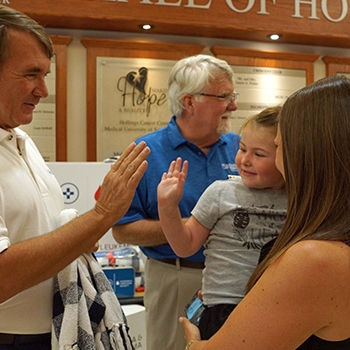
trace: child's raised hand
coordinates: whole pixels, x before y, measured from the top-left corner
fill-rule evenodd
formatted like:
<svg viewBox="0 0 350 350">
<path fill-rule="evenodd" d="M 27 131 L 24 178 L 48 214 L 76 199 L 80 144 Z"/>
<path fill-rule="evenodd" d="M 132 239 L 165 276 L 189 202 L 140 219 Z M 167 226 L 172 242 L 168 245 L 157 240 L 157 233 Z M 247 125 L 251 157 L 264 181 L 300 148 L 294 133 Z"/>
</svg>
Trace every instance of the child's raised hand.
<svg viewBox="0 0 350 350">
<path fill-rule="evenodd" d="M 173 204 L 177 205 L 181 198 L 183 193 L 184 186 L 188 171 L 188 162 L 184 161 L 182 165 L 182 160 L 180 157 L 175 160 L 177 161 L 172 161 L 169 167 L 168 172 L 163 174 L 161 181 L 158 186 L 158 201 L 160 205 Z"/>
</svg>

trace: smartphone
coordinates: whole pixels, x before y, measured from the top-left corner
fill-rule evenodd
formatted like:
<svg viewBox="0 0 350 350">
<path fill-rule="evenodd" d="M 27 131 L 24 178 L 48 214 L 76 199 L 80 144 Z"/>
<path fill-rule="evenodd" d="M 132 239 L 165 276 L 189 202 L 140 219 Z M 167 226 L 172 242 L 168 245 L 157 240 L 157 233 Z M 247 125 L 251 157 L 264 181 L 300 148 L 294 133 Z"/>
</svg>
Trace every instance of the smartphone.
<svg viewBox="0 0 350 350">
<path fill-rule="evenodd" d="M 199 298 L 197 292 L 186 306 L 185 309 L 186 315 L 190 322 L 197 326 L 198 326 L 201 315 L 205 307 L 204 306 L 200 298 Z"/>
</svg>

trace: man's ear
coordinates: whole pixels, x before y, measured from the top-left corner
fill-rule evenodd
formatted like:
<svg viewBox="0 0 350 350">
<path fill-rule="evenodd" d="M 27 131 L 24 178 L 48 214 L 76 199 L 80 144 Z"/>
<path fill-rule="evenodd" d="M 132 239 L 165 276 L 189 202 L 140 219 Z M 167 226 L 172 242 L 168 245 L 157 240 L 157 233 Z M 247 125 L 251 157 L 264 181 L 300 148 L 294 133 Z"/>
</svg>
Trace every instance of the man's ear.
<svg viewBox="0 0 350 350">
<path fill-rule="evenodd" d="M 188 113 L 193 114 L 194 107 L 193 106 L 194 96 L 190 94 L 185 94 L 182 100 L 185 108 Z"/>
</svg>

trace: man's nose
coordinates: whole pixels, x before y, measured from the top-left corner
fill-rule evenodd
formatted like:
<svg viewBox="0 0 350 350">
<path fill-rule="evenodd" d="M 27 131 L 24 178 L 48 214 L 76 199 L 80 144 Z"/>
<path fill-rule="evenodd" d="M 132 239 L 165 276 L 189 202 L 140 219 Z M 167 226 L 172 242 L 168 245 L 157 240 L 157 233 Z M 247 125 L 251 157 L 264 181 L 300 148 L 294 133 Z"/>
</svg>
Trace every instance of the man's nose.
<svg viewBox="0 0 350 350">
<path fill-rule="evenodd" d="M 41 98 L 46 98 L 49 94 L 47 86 L 44 78 L 40 79 L 36 85 L 36 86 L 33 92 L 35 96 L 37 96 Z"/>
<path fill-rule="evenodd" d="M 227 110 L 232 111 L 236 111 L 238 109 L 237 105 L 235 101 L 232 101 L 228 104 L 227 109 Z"/>
</svg>

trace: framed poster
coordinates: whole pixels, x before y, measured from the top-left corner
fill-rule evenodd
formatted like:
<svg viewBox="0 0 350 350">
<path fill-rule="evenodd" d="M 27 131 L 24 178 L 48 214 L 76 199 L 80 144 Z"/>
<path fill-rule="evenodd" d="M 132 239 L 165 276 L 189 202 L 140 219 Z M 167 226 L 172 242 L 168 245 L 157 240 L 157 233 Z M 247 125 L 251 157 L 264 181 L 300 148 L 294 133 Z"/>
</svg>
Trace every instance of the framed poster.
<svg viewBox="0 0 350 350">
<path fill-rule="evenodd" d="M 282 105 L 287 98 L 295 91 L 313 82 L 313 62 L 320 56 L 311 54 L 305 54 L 274 52 L 231 48 L 227 47 L 212 47 L 211 50 L 217 57 L 226 60 L 232 67 L 234 71 L 235 81 L 235 89 L 239 94 L 237 102 L 238 110 L 232 113 L 231 118 L 231 130 L 238 133 L 242 124 L 247 117 L 259 112 L 267 107 L 278 105 Z"/>
<path fill-rule="evenodd" d="M 167 83 L 170 71 L 176 61 L 170 60 L 147 59 L 139 58 L 115 58 L 97 57 L 97 109 L 96 132 L 97 139 L 96 150 L 97 160 L 100 161 L 112 156 L 119 156 L 132 141 L 143 135 L 159 129 L 167 125 L 171 116 L 168 106 L 167 93 Z"/>
<path fill-rule="evenodd" d="M 54 55 L 51 61 L 51 70 L 46 79 L 46 82 L 49 94 L 47 98 L 41 100 L 34 110 L 33 116 L 33 120 L 30 124 L 21 126 L 21 128 L 30 135 L 36 144 L 45 161 L 67 161 L 67 80 L 67 47 L 73 39 L 71 37 L 63 36 L 50 36 L 52 40 L 54 48 Z"/>
<path fill-rule="evenodd" d="M 169 122 L 171 115 L 167 103 L 167 83 L 170 70 L 176 61 L 185 57 L 200 53 L 205 49 L 203 45 L 134 41 L 125 41 L 110 39 L 96 39 L 84 38 L 80 40 L 87 49 L 87 161 L 101 161 L 114 155 L 119 155 L 128 144 L 144 134 L 155 130 Z"/>
</svg>

